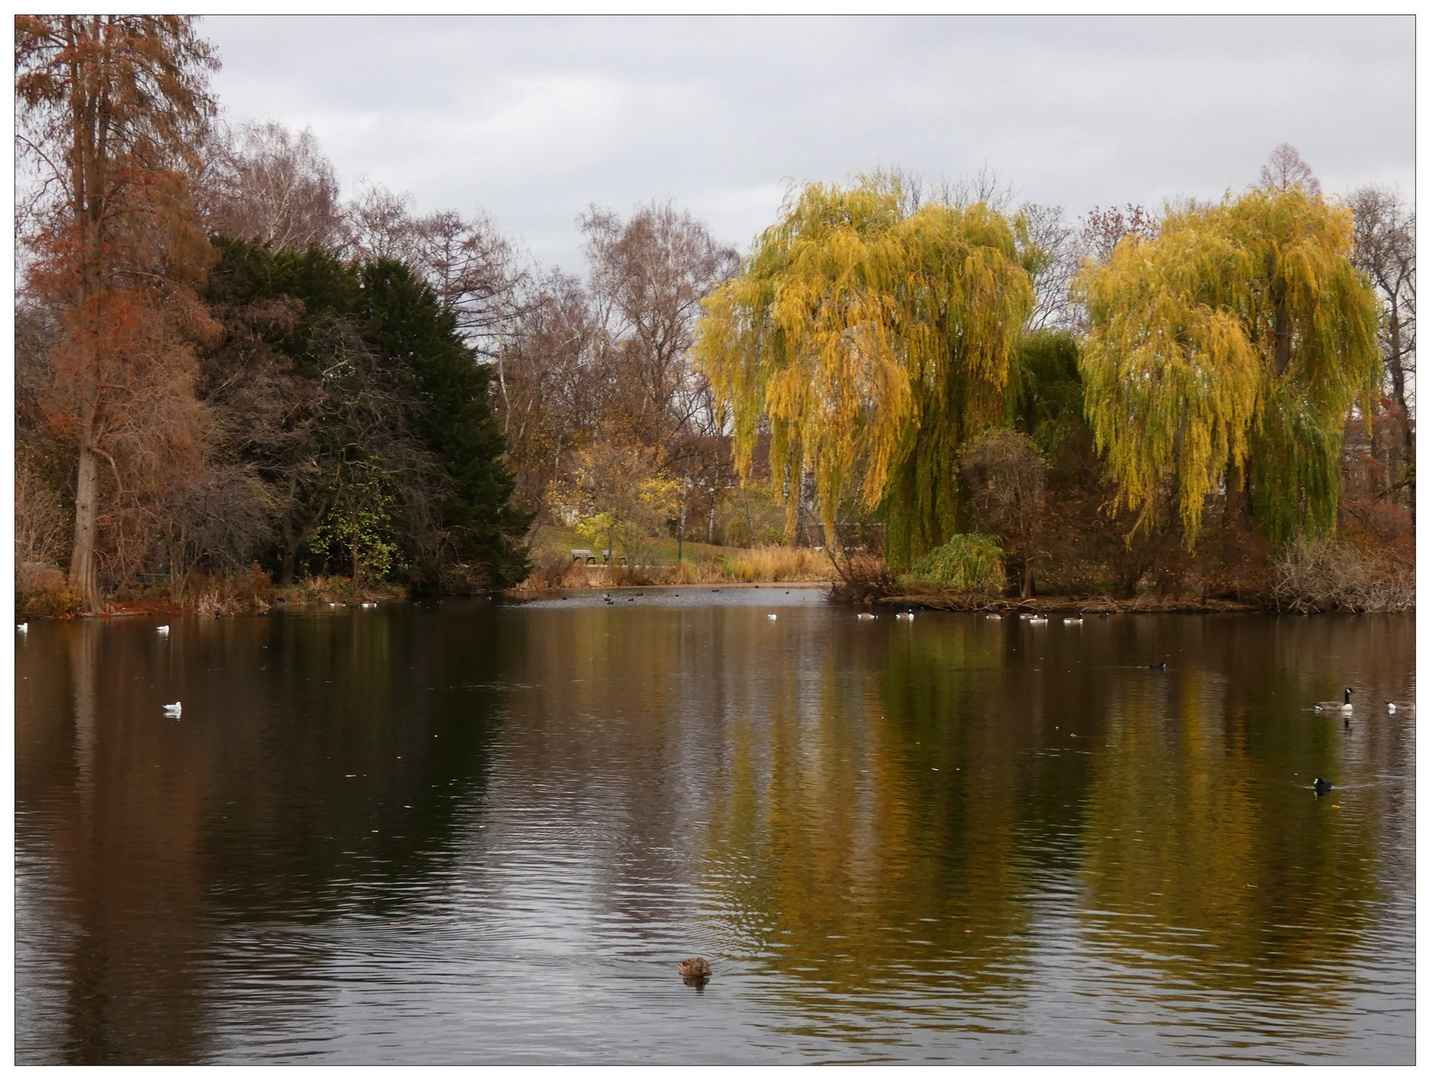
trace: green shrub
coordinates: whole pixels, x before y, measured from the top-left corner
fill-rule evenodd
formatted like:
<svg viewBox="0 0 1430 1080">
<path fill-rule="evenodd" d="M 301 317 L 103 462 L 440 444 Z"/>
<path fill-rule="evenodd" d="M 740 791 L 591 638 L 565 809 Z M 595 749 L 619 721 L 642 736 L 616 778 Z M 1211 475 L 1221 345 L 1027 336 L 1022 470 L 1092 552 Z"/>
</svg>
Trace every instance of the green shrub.
<svg viewBox="0 0 1430 1080">
<path fill-rule="evenodd" d="M 954 535 L 949 541 L 916 561 L 908 573 L 901 579 L 920 584 L 933 584 L 960 591 L 1000 590 L 1005 586 L 1004 554 L 996 538 L 978 533 L 967 533 Z"/>
</svg>

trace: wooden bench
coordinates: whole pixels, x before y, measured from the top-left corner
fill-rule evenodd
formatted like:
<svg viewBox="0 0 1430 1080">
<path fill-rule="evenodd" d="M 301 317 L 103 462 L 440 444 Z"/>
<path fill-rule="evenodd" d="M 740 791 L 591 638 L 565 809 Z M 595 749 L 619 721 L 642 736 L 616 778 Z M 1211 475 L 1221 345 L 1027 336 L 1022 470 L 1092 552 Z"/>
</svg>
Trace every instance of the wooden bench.
<svg viewBox="0 0 1430 1080">
<path fill-rule="evenodd" d="M 583 561 L 588 565 L 593 565 L 597 563 L 597 555 L 589 549 L 570 549 L 574 563 Z M 608 549 L 603 549 L 599 552 L 601 565 L 609 565 L 612 552 Z M 618 556 L 619 563 L 623 565 L 627 562 L 625 556 Z"/>
</svg>

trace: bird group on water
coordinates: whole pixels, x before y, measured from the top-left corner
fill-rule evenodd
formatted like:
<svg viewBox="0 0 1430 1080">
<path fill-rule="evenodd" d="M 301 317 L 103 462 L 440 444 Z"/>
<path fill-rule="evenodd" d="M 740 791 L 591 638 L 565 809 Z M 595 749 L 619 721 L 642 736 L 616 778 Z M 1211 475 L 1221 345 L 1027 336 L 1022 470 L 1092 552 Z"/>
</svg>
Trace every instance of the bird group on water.
<svg viewBox="0 0 1430 1080">
<path fill-rule="evenodd" d="M 1354 708 L 1351 698 L 1356 691 L 1350 687 L 1343 687 L 1341 700 L 1316 701 L 1312 708 L 1316 713 L 1342 715 L 1348 728 Z M 681 962 L 679 972 L 688 984 L 702 986 L 712 973 L 709 963 L 703 957 L 693 957 Z M 1333 790 L 1333 782 L 1323 777 L 1315 777 L 1312 786 L 1318 797 Z M 1386 712 L 1393 715 L 1399 711 L 1414 712 L 1414 703 L 1386 701 Z M 182 715 L 182 701 L 162 705 L 165 718 L 179 719 Z M 1048 623 L 1048 616 L 1038 612 L 1022 613 L 1021 618 L 1031 625 L 1039 625 Z M 1081 625 L 1085 613 L 1080 611 L 1063 619 L 1064 625 Z M 912 609 L 895 613 L 896 620 L 911 621 L 915 618 Z M 161 624 L 155 628 L 158 635 L 167 638 L 171 632 L 170 624 Z M 1149 663 L 1148 668 L 1155 671 L 1166 671 L 1166 660 Z M 879 616 L 868 612 L 859 612 L 856 617 L 860 621 L 873 621 Z M 369 609 L 377 607 L 375 601 L 364 601 L 350 606 Z M 29 628 L 27 623 L 17 623 L 17 633 L 26 634 Z M 987 613 L 985 618 L 1000 620 L 1004 617 L 999 613 Z M 612 605 L 617 601 L 606 593 L 603 597 L 606 604 Z M 767 612 L 767 620 L 777 621 L 778 614 Z M 1105 612 L 1098 616 L 1103 619 L 1109 618 Z"/>
</svg>

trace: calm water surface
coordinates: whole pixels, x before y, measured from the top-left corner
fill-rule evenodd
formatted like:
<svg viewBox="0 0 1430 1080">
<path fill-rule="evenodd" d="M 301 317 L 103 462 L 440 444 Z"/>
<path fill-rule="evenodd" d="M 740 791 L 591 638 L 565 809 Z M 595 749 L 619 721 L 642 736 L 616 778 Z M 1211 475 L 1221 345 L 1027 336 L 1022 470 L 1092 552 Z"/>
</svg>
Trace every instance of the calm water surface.
<svg viewBox="0 0 1430 1080">
<path fill-rule="evenodd" d="M 863 621 L 810 590 L 767 588 L 596 594 L 507 606 L 455 602 L 219 619 L 175 618 L 167 638 L 149 621 L 34 625 L 16 640 L 16 1060 L 21 1063 L 459 1063 L 876 1061 L 1128 1063 L 1181 1060 L 1414 1062 L 1414 716 L 1381 704 L 1415 695 L 1412 617 L 1116 616 L 1075 627 L 943 613 Z M 1309 710 L 1347 684 L 1360 690 L 1351 725 Z M 698 953 L 715 967 L 707 986 L 685 986 L 675 965 Z M 1317 775 L 1336 785 L 1321 799 L 1309 787 Z"/>
</svg>

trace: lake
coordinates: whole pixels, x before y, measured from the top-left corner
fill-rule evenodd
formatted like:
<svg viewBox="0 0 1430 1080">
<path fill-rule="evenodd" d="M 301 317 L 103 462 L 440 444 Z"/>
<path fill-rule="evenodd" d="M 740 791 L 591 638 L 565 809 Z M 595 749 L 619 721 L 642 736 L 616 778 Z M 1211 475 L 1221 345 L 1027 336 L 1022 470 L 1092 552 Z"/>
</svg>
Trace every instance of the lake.
<svg viewBox="0 0 1430 1080">
<path fill-rule="evenodd" d="M 459 601 L 295 610 L 224 619 L 173 616 L 166 636 L 151 618 L 34 624 L 15 641 L 15 1038 L 17 1063 L 656 1064 L 892 1061 L 1013 1064 L 1226 1062 L 1414 1063 L 1415 727 L 1413 711 L 1384 705 L 1415 700 L 1414 616 L 1119 615 L 1038 626 L 956 612 L 861 620 L 814 589 L 759 588 L 620 590 L 513 604 Z M 714 967 L 708 983 L 687 986 L 676 965 L 698 954 Z M 1310 706 L 1355 688 L 1350 724 Z"/>
</svg>

